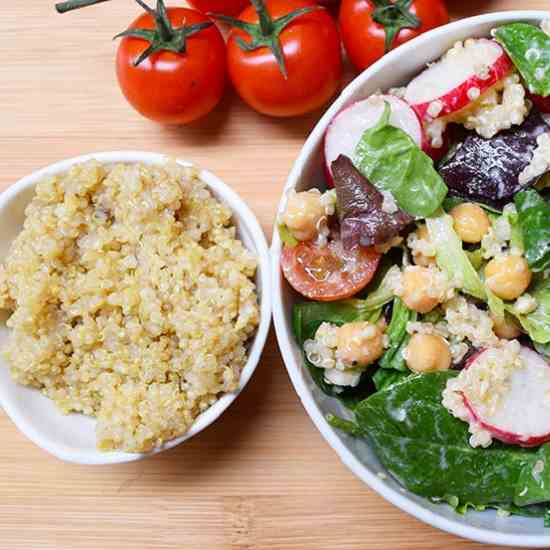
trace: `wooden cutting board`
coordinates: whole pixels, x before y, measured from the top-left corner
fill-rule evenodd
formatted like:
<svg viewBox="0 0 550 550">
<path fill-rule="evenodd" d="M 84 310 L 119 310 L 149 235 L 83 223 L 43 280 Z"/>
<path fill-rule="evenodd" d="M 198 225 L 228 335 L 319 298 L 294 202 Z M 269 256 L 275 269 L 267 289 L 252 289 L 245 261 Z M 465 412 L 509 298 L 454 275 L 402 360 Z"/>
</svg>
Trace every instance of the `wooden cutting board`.
<svg viewBox="0 0 550 550">
<path fill-rule="evenodd" d="M 435 530 L 393 507 L 353 476 L 340 462 L 312 424 L 291 387 L 272 333 L 260 365 L 248 388 L 218 423 L 185 445 L 143 462 L 107 467 L 84 467 L 60 463 L 27 440 L 0 410 L 0 550 L 75 549 L 270 549 L 331 550 L 403 549 L 469 549 L 481 546 Z M 125 149 L 162 152 L 189 159 L 212 170 L 236 189 L 256 213 L 269 237 L 282 186 L 294 160 L 320 113 L 294 120 L 272 120 L 250 111 L 231 91 L 208 119 L 188 127 L 165 129 L 143 119 L 130 109 L 118 91 L 112 62 L 116 46 L 110 39 L 140 12 L 131 0 L 122 0 L 61 17 L 53 11 L 54 0 L 23 0 L 3 6 L 0 36 L 0 190 L 38 168 L 58 160 L 90 152 Z M 447 0 L 453 18 L 506 9 L 550 8 L 550 0 Z"/>
</svg>

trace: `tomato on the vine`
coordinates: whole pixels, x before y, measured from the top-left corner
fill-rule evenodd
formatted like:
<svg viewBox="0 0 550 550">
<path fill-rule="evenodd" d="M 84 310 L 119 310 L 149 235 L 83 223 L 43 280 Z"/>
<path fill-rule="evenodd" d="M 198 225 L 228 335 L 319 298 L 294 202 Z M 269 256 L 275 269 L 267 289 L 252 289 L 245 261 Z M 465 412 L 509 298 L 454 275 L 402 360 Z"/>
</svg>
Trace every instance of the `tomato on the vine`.
<svg viewBox="0 0 550 550">
<path fill-rule="evenodd" d="M 340 85 L 342 72 L 341 46 L 338 31 L 334 21 L 325 9 L 307 0 L 252 0 L 252 5 L 241 14 L 239 19 L 221 16 L 216 17 L 232 25 L 227 47 L 228 71 L 234 87 L 245 102 L 261 113 L 281 117 L 300 115 L 321 107 L 336 93 Z"/>
<path fill-rule="evenodd" d="M 224 39 L 213 21 L 198 11 L 187 8 L 166 8 L 163 0 L 157 0 L 156 9 L 152 9 L 142 0 L 135 0 L 146 11 L 132 23 L 127 30 L 118 35 L 122 40 L 117 51 L 116 68 L 120 88 L 130 104 L 144 116 L 158 122 L 169 124 L 185 124 L 206 115 L 216 106 L 223 94 L 226 75 L 226 52 Z M 99 3 L 106 0 L 68 0 L 57 5 L 58 11 L 63 12 Z"/>
<path fill-rule="evenodd" d="M 193 7 L 205 13 L 212 12 L 228 15 L 238 15 L 250 4 L 249 0 L 189 0 L 189 4 Z"/>
<path fill-rule="evenodd" d="M 449 19 L 448 13 L 443 0 L 342 0 L 339 18 L 342 39 L 349 58 L 358 70 L 363 70 L 375 62 L 391 49 L 429 30 L 448 23 Z"/>
</svg>

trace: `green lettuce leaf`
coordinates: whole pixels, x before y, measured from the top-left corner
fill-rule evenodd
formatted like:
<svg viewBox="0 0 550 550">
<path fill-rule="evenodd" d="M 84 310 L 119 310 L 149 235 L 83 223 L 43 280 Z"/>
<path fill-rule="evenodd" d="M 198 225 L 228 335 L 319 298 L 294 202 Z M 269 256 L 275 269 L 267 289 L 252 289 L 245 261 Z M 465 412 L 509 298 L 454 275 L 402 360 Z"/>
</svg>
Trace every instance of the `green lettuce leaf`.
<svg viewBox="0 0 550 550">
<path fill-rule="evenodd" d="M 550 268 L 550 203 L 547 203 L 535 190 L 532 189 L 518 193 L 515 197 L 515 202 L 518 213 L 518 221 L 521 231 L 525 248 L 525 257 L 530 268 L 534 272 L 539 272 L 544 270 Z"/>
<path fill-rule="evenodd" d="M 417 314 L 405 306 L 401 299 L 395 298 L 393 305 L 392 316 L 386 332 L 389 339 L 389 347 L 382 357 L 379 362 L 379 366 L 385 369 L 393 369 L 399 371 L 408 371 L 402 352 L 407 345 L 410 338 L 406 329 L 408 322 L 416 320 Z"/>
<path fill-rule="evenodd" d="M 544 277 L 544 274 L 538 274 L 527 291 L 536 299 L 538 306 L 536 310 L 526 315 L 522 315 L 517 312 L 513 304 L 507 304 L 506 309 L 517 317 L 523 328 L 534 342 L 540 344 L 550 344 L 550 277 Z"/>
<path fill-rule="evenodd" d="M 299 242 L 292 234 L 288 227 L 284 224 L 278 224 L 278 231 L 281 242 L 285 245 L 292 247 L 296 246 Z"/>
<path fill-rule="evenodd" d="M 534 346 L 535 350 L 549 360 L 550 360 L 550 343 L 546 344 L 542 344 L 534 342 Z"/>
<path fill-rule="evenodd" d="M 525 81 L 530 92 L 545 97 L 550 95 L 550 37 L 538 27 L 525 23 L 518 22 L 505 25 L 495 30 L 494 37 L 505 49 Z"/>
<path fill-rule="evenodd" d="M 466 293 L 478 299 L 486 301 L 494 314 L 500 318 L 504 315 L 504 303 L 490 291 L 483 282 L 474 268 L 462 246 L 462 242 L 454 230 L 452 216 L 440 211 L 434 216 L 426 219 L 430 239 L 436 251 L 436 260 L 439 268 L 444 271 L 451 280 L 458 277 L 462 284 L 461 288 Z"/>
<path fill-rule="evenodd" d="M 389 124 L 391 109 L 390 105 L 386 102 L 383 114 L 375 126 L 365 131 L 355 151 L 354 163 L 364 176 L 379 189 L 391 192 L 400 208 L 411 215 L 425 217 L 431 215 L 441 204 L 447 193 L 447 187 L 433 166 L 433 161 L 421 150 L 407 133 Z"/>
</svg>

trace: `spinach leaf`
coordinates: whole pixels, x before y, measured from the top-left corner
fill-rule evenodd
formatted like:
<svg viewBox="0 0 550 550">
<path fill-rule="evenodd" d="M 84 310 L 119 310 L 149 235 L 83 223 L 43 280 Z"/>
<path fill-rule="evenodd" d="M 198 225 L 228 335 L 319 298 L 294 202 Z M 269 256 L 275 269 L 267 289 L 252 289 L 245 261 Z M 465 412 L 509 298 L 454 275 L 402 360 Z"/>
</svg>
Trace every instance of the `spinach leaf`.
<svg viewBox="0 0 550 550">
<path fill-rule="evenodd" d="M 355 422 L 341 418 L 332 414 L 328 414 L 326 417 L 327 422 L 333 427 L 340 430 L 345 432 L 353 436 L 359 436 L 363 434 L 360 429 Z"/>
<path fill-rule="evenodd" d="M 522 235 L 525 248 L 525 256 L 530 269 L 535 272 L 543 271 L 550 267 L 550 203 L 547 203 L 535 190 L 531 189 L 518 193 L 515 197 L 515 202 L 518 212 L 518 219 Z"/>
<path fill-rule="evenodd" d="M 526 315 L 522 315 L 517 313 L 513 304 L 507 304 L 506 309 L 517 317 L 524 329 L 535 343 L 542 344 L 550 344 L 550 277 L 546 277 L 541 273 L 535 278 L 528 290 L 531 295 L 536 299 L 538 306 L 536 310 Z"/>
<path fill-rule="evenodd" d="M 486 287 L 475 270 L 462 246 L 462 242 L 454 230 L 452 217 L 440 210 L 432 217 L 426 219 L 430 239 L 436 251 L 436 260 L 439 268 L 446 272 L 450 280 L 460 279 L 462 291 L 487 302 L 491 310 L 497 317 L 502 318 L 504 314 L 504 303 Z"/>
<path fill-rule="evenodd" d="M 451 371 L 424 375 L 413 375 L 372 395 L 357 406 L 355 410 L 356 422 L 360 430 L 365 433 L 372 444 L 380 461 L 406 488 L 417 494 L 429 497 L 444 498 L 448 495 L 456 495 L 460 501 L 477 505 L 502 502 L 513 503 L 516 492 L 516 484 L 526 465 L 533 466 L 535 455 L 527 450 L 495 443 L 489 449 L 473 448 L 468 444 L 469 436 L 467 424 L 453 417 L 441 404 L 441 394 L 448 380 L 458 373 Z"/>
<path fill-rule="evenodd" d="M 534 463 L 530 463 L 526 464 L 521 473 L 517 483 L 514 504 L 521 506 L 536 504 L 550 501 L 550 445 L 546 444 L 539 448 L 534 457 Z"/>
<path fill-rule="evenodd" d="M 386 102 L 383 114 L 375 126 L 365 131 L 355 151 L 354 163 L 362 173 L 366 177 L 379 189 L 391 192 L 400 208 L 411 215 L 425 217 L 431 215 L 441 204 L 447 192 L 447 187 L 433 166 L 433 161 L 420 149 L 409 135 L 402 130 L 389 124 L 391 109 L 390 105 Z"/>
<path fill-rule="evenodd" d="M 539 504 L 524 506 L 518 506 L 512 503 L 486 504 L 477 504 L 469 502 L 464 502 L 454 495 L 450 495 L 440 499 L 432 499 L 432 501 L 437 502 L 443 501 L 453 507 L 458 514 L 463 515 L 467 513 L 470 509 L 476 511 L 483 511 L 487 509 L 494 509 L 499 513 L 506 515 L 516 515 L 526 517 L 531 517 L 544 518 L 548 513 L 549 509 L 548 505 Z"/>
<path fill-rule="evenodd" d="M 416 320 L 417 314 L 405 306 L 401 299 L 395 298 L 393 304 L 392 317 L 389 325 L 386 331 L 390 343 L 389 347 L 379 362 L 379 366 L 385 369 L 394 369 L 400 371 L 408 371 L 402 352 L 408 343 L 410 337 L 407 332 L 407 323 Z"/>
<path fill-rule="evenodd" d="M 497 505 L 489 505 L 488 507 L 496 509 L 498 511 L 504 512 L 512 515 L 516 515 L 526 517 L 540 517 L 545 518 L 545 527 L 549 527 L 546 523 L 546 517 L 548 516 L 549 508 L 549 504 L 540 504 L 525 506 L 518 506 L 512 503 L 504 503 Z"/>
<path fill-rule="evenodd" d="M 401 381 L 405 378 L 411 375 L 410 370 L 405 372 L 397 370 L 386 368 L 379 368 L 372 377 L 373 382 L 377 392 L 391 385 Z"/>
<path fill-rule="evenodd" d="M 315 366 L 308 361 L 304 353 L 304 362 L 315 384 L 327 395 L 338 399 L 345 406 L 353 411 L 357 405 L 375 391 L 375 388 L 372 379 L 368 370 L 363 373 L 357 386 L 353 387 L 348 386 L 344 387 L 331 384 L 325 380 L 324 374 L 324 370 Z"/>
<path fill-rule="evenodd" d="M 545 97 L 550 95 L 550 37 L 539 28 L 530 24 L 518 22 L 505 25 L 495 30 L 494 37 L 505 49 L 526 82 L 530 92 Z"/>
</svg>

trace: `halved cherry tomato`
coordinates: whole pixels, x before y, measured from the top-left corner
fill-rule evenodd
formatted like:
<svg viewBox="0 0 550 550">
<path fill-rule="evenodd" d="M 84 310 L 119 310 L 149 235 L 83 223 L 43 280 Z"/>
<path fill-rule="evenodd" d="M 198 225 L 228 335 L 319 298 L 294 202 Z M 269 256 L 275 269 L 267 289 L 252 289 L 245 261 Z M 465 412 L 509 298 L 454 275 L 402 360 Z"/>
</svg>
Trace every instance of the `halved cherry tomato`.
<svg viewBox="0 0 550 550">
<path fill-rule="evenodd" d="M 357 247 L 350 251 L 344 250 L 340 239 L 329 242 L 328 246 L 321 247 L 312 241 L 302 242 L 293 247 L 284 246 L 281 256 L 281 266 L 285 277 L 289 283 L 297 292 L 310 299 L 321 301 L 332 301 L 348 298 L 358 293 L 372 280 L 378 266 L 381 255 L 370 248 Z"/>
<path fill-rule="evenodd" d="M 358 70 L 363 70 L 383 56 L 386 52 L 427 31 L 447 23 L 449 19 L 448 13 L 443 0 L 343 0 L 341 5 L 339 19 L 342 38 L 348 56 Z"/>
<path fill-rule="evenodd" d="M 189 4 L 193 7 L 205 13 L 213 12 L 228 15 L 238 15 L 250 4 L 249 0 L 189 0 Z"/>
</svg>

